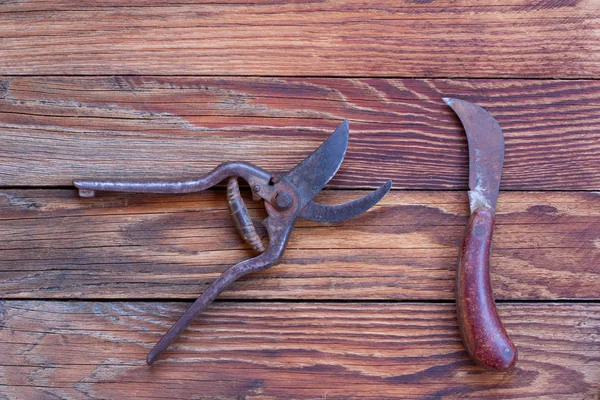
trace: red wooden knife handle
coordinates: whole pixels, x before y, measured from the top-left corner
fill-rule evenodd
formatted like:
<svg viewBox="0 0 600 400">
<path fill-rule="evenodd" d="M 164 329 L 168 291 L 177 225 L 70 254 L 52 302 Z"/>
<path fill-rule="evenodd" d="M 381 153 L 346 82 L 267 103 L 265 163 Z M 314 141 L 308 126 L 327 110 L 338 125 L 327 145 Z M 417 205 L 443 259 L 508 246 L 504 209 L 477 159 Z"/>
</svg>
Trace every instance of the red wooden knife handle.
<svg viewBox="0 0 600 400">
<path fill-rule="evenodd" d="M 462 246 L 457 273 L 456 300 L 459 326 L 465 347 L 469 354 L 475 362 L 485 368 L 498 371 L 508 370 L 517 362 L 517 351 L 502 324 L 495 306 L 491 284 L 489 262 L 491 245 L 494 223 L 494 212 L 486 208 L 479 208 L 474 211 L 470 217 L 465 238 Z"/>
</svg>

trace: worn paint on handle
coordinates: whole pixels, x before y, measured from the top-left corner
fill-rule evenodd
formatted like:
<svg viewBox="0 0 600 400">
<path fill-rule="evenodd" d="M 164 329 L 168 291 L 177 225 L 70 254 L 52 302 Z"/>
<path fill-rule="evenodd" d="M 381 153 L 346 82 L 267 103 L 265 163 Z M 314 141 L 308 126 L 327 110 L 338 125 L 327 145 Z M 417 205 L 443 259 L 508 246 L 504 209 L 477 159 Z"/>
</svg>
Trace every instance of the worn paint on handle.
<svg viewBox="0 0 600 400">
<path fill-rule="evenodd" d="M 511 368 L 517 362 L 517 351 L 502 324 L 495 306 L 491 284 L 489 262 L 491 245 L 494 223 L 494 214 L 492 210 L 485 208 L 479 208 L 473 212 L 468 223 L 467 232 L 463 242 L 457 273 L 456 300 L 457 304 L 458 322 L 465 347 L 474 361 L 485 368 L 498 371 L 503 371 Z"/>
</svg>

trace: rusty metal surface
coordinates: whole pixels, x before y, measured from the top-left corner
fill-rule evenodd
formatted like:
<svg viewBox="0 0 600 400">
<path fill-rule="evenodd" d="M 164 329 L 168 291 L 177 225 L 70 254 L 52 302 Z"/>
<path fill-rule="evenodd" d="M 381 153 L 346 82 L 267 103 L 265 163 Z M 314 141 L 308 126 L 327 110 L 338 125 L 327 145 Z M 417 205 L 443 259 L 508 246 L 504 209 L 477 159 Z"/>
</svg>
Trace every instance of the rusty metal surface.
<svg viewBox="0 0 600 400">
<path fill-rule="evenodd" d="M 227 186 L 227 196 L 228 208 L 230 212 L 232 220 L 238 232 L 245 242 L 252 247 L 254 251 L 261 253 L 265 251 L 264 245 L 263 245 L 250 216 L 241 195 L 237 177 L 230 177 Z"/>
<path fill-rule="evenodd" d="M 108 191 L 142 193 L 189 193 L 201 191 L 207 189 L 232 176 L 240 177 L 250 184 L 253 188 L 262 188 L 259 196 L 266 200 L 270 200 L 274 192 L 269 192 L 269 186 L 272 176 L 272 174 L 252 164 L 244 162 L 225 162 L 218 166 L 206 175 L 198 179 L 185 181 L 171 182 L 150 181 L 146 180 L 136 181 L 96 180 L 88 180 L 82 179 L 73 181 L 74 186 L 78 188 L 81 197 L 93 197 L 96 191 Z"/>
<path fill-rule="evenodd" d="M 228 178 L 235 180 L 230 189 L 231 193 L 230 207 L 233 200 L 235 208 L 230 208 L 236 227 L 246 242 L 261 249 L 255 242 L 257 238 L 250 231 L 251 222 L 237 188 L 237 178 L 243 178 L 251 187 L 253 198 L 264 200 L 268 216 L 264 222 L 269 238 L 269 245 L 260 255 L 232 266 L 210 285 L 194 303 L 153 348 L 147 358 L 148 364 L 152 364 L 203 310 L 224 290 L 233 282 L 244 275 L 266 269 L 278 262 L 282 256 L 297 217 L 319 221 L 341 221 L 359 215 L 377 203 L 391 189 L 391 180 L 375 191 L 360 199 L 336 206 L 321 205 L 312 200 L 335 174 L 343 161 L 348 143 L 348 122 L 344 121 L 321 146 L 293 169 L 279 177 L 252 164 L 241 162 L 229 162 L 220 165 L 205 176 L 193 181 L 172 182 L 75 180 L 74 184 L 82 197 L 93 197 L 96 191 L 115 191 L 145 193 L 188 193 L 204 190 Z"/>
<path fill-rule="evenodd" d="M 337 172 L 344 158 L 348 143 L 349 129 L 348 122 L 344 121 L 330 136 L 326 141 L 319 146 L 315 151 L 299 164 L 282 176 L 281 180 L 286 180 L 295 188 L 300 201 L 300 208 L 304 207 L 308 202 L 312 200 Z"/>
<path fill-rule="evenodd" d="M 327 205 L 312 201 L 307 204 L 301 211 L 300 216 L 301 218 L 318 222 L 336 222 L 348 219 L 359 215 L 363 213 L 379 202 L 379 200 L 391 189 L 392 181 L 387 182 L 376 190 L 363 197 L 346 203 L 335 205 Z"/>
<path fill-rule="evenodd" d="M 504 158 L 504 137 L 500 126 L 490 113 L 474 103 L 458 99 L 444 98 L 445 102 L 455 111 L 464 126 L 468 141 L 469 151 L 469 190 L 470 209 L 472 213 L 478 208 L 483 207 L 488 208 L 495 212 L 499 190 Z"/>
</svg>

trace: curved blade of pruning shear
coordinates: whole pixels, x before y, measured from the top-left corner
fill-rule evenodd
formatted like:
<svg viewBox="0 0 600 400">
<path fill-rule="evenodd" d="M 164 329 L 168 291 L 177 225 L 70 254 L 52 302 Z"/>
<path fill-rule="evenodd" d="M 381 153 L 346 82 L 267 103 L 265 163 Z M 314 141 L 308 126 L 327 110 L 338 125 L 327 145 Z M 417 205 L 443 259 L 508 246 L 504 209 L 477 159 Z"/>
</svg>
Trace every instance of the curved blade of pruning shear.
<svg viewBox="0 0 600 400">
<path fill-rule="evenodd" d="M 301 209 L 312 200 L 337 172 L 344 158 L 347 148 L 349 131 L 348 122 L 346 119 L 330 136 L 327 140 L 320 145 L 314 152 L 298 165 L 282 176 L 280 180 L 285 180 L 290 183 L 296 188 L 299 199 L 299 208 Z"/>
<path fill-rule="evenodd" d="M 392 185 L 392 181 L 390 180 L 376 190 L 361 198 L 345 203 L 337 205 L 327 205 L 311 201 L 302 210 L 299 216 L 305 219 L 320 222 L 336 222 L 345 220 L 359 215 L 371 208 L 381 200 L 388 192 Z"/>
</svg>

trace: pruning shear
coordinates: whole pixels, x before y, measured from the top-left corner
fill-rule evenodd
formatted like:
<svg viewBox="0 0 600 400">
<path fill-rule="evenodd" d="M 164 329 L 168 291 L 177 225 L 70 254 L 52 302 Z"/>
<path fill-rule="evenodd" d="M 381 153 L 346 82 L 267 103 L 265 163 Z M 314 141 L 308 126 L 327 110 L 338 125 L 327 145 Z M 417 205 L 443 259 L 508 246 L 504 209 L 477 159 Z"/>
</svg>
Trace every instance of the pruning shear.
<svg viewBox="0 0 600 400">
<path fill-rule="evenodd" d="M 261 254 L 253 258 L 241 262 L 229 268 L 205 290 L 202 294 L 151 350 L 147 357 L 147 363 L 152 364 L 207 306 L 211 304 L 219 294 L 237 279 L 247 274 L 264 270 L 279 262 L 282 256 L 297 218 L 323 222 L 342 221 L 359 215 L 373 206 L 390 190 L 392 182 L 388 182 L 364 197 L 347 203 L 332 206 L 317 203 L 313 199 L 337 172 L 344 158 L 348 143 L 348 122 L 344 121 L 330 136 L 325 142 L 303 161 L 292 169 L 282 175 L 276 175 L 249 163 L 241 162 L 227 162 L 220 165 L 206 175 L 196 180 L 177 182 L 131 182 L 80 180 L 73 181 L 81 197 L 93 197 L 96 191 L 110 191 L 148 193 L 187 193 L 205 190 L 228 178 L 228 205 L 236 228 L 245 241 Z M 239 192 L 238 177 L 249 183 L 254 200 L 263 199 L 268 216 L 263 222 L 269 237 L 269 243 L 265 249 L 258 235 Z"/>
</svg>

